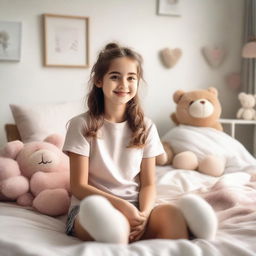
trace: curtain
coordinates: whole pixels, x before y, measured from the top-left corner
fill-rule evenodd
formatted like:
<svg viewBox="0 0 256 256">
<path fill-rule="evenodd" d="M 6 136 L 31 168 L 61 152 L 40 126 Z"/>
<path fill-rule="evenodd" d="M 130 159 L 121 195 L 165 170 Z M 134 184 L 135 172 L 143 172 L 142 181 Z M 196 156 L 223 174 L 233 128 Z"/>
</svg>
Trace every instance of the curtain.
<svg viewBox="0 0 256 256">
<path fill-rule="evenodd" d="M 247 93 L 256 95 L 256 59 L 252 58 L 243 58 L 242 63 L 242 67 L 241 78 L 242 86 L 241 90 Z M 243 44 L 244 46 L 247 42 L 252 40 L 256 40 L 256 0 L 245 0 L 244 15 L 244 27 Z M 256 128 L 255 124 L 253 128 L 252 149 L 252 153 L 256 158 Z"/>
<path fill-rule="evenodd" d="M 243 45 L 247 42 L 251 40 L 256 39 L 256 0 L 245 0 L 244 19 L 244 28 Z M 254 59 L 249 59 L 243 58 L 242 65 L 242 90 L 245 92 L 252 94 L 256 94 L 256 60 Z"/>
</svg>

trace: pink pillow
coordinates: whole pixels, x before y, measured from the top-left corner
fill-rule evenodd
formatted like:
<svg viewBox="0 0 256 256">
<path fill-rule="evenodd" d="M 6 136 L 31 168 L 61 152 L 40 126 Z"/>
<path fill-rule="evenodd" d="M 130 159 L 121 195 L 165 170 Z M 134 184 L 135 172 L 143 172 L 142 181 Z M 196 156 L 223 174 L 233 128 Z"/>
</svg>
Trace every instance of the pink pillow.
<svg viewBox="0 0 256 256">
<path fill-rule="evenodd" d="M 26 105 L 22 105 L 10 104 L 11 111 L 20 134 L 23 142 L 26 143 L 31 141 L 35 141 L 42 140 L 50 134 L 55 133 L 65 136 L 66 132 L 66 125 L 69 120 L 74 116 L 84 112 L 83 108 L 82 103 L 78 101 L 68 102 L 53 104 L 42 104 Z"/>
</svg>

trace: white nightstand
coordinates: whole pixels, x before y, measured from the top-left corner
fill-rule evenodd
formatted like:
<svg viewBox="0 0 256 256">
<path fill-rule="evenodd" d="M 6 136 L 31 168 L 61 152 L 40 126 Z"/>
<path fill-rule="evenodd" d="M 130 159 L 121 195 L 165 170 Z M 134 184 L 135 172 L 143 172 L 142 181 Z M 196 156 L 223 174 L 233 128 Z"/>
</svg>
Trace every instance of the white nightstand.
<svg viewBox="0 0 256 256">
<path fill-rule="evenodd" d="M 255 134 L 256 128 L 256 120 L 252 120 L 234 119 L 220 119 L 220 123 L 225 124 L 226 124 L 230 125 L 231 131 L 230 129 L 230 134 L 234 139 L 235 137 L 235 129 L 236 125 L 254 125 L 254 132 Z M 254 133 L 253 136 L 253 155 L 256 156 L 256 150 L 255 139 L 255 135 Z"/>
</svg>

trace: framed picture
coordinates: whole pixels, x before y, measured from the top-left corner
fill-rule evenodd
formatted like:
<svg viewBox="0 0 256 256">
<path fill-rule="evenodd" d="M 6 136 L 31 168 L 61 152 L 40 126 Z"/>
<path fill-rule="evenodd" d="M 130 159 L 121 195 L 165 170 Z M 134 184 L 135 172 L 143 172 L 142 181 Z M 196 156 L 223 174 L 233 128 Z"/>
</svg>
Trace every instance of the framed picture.
<svg viewBox="0 0 256 256">
<path fill-rule="evenodd" d="M 181 16 L 180 9 L 180 0 L 158 0 L 158 7 L 157 14 L 159 15 L 176 16 Z"/>
<path fill-rule="evenodd" d="M 89 17 L 73 16 L 62 15 L 48 14 L 43 14 L 44 34 L 44 65 L 48 67 L 60 67 L 81 68 L 85 68 L 89 67 Z"/>
<path fill-rule="evenodd" d="M 20 61 L 21 53 L 21 30 L 22 26 L 21 22 L 0 21 L 0 61 Z"/>
</svg>

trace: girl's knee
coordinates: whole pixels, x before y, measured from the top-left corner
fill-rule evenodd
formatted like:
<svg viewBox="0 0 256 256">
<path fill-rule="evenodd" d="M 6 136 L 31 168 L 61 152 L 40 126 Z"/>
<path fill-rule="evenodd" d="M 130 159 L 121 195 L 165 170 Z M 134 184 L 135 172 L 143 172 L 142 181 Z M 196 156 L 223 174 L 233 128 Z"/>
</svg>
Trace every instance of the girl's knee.
<svg viewBox="0 0 256 256">
<path fill-rule="evenodd" d="M 171 219 L 179 217 L 183 217 L 181 212 L 176 206 L 169 204 L 164 204 L 155 207 L 152 212 L 152 215 L 156 215 L 157 217 L 157 219 L 161 220 L 161 218 L 167 219 Z"/>
<path fill-rule="evenodd" d="M 181 211 L 175 206 L 168 204 L 163 204 L 165 205 L 160 205 L 156 207 L 153 210 L 151 216 L 151 226 L 158 239 L 159 238 L 175 239 L 184 238 L 188 238 L 188 231 L 186 222 L 184 217 Z"/>
</svg>

